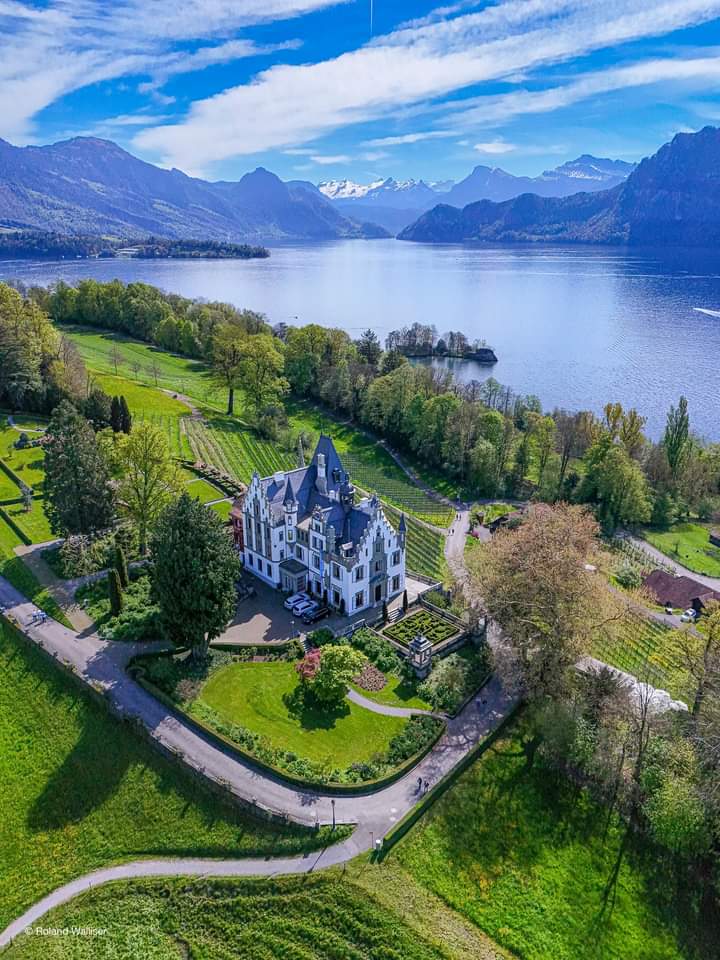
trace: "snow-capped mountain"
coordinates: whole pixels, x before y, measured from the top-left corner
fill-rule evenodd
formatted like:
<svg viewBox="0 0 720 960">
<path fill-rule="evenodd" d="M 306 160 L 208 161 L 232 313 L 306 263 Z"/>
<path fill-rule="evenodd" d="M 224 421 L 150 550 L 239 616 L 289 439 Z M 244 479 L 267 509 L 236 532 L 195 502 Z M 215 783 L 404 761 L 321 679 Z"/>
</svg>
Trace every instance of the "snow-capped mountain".
<svg viewBox="0 0 720 960">
<path fill-rule="evenodd" d="M 597 158 L 591 155 L 585 154 L 576 159 L 565 163 L 552 170 L 544 171 L 538 179 L 555 181 L 567 178 L 601 184 L 603 188 L 613 186 L 627 178 L 634 168 L 635 164 L 620 160 L 615 160 L 607 158 Z M 582 189 L 593 188 L 588 184 L 584 184 Z"/>
<path fill-rule="evenodd" d="M 344 200 L 356 201 L 360 200 L 400 209 L 416 209 L 436 200 L 437 194 L 433 188 L 423 181 L 413 179 L 398 181 L 391 177 L 374 181 L 368 184 L 358 184 L 349 180 L 329 181 L 318 184 L 318 189 L 329 199 L 337 201 Z"/>
</svg>

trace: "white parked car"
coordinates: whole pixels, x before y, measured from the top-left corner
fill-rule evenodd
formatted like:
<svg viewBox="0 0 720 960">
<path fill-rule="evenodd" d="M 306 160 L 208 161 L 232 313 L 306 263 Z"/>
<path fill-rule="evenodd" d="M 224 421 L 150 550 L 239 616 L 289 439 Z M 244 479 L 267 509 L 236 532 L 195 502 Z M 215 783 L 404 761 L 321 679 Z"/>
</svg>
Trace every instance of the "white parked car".
<svg viewBox="0 0 720 960">
<path fill-rule="evenodd" d="M 695 622 L 698 615 L 696 609 L 690 608 L 681 613 L 680 620 L 683 622 Z"/>
<path fill-rule="evenodd" d="M 309 602 L 311 598 L 308 593 L 304 591 L 301 591 L 287 598 L 284 603 L 285 609 L 291 610 L 298 604 L 304 601 Z"/>
<path fill-rule="evenodd" d="M 319 606 L 318 602 L 311 600 L 302 600 L 293 607 L 292 611 L 295 616 L 300 616 L 314 610 Z"/>
</svg>

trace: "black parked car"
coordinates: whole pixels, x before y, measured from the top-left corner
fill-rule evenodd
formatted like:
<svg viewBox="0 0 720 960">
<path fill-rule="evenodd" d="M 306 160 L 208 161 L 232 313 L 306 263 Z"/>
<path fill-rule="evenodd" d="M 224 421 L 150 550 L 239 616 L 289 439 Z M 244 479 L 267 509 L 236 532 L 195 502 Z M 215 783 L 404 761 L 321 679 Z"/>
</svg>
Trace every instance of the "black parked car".
<svg viewBox="0 0 720 960">
<path fill-rule="evenodd" d="M 329 608 L 325 606 L 320 606 L 302 615 L 302 621 L 306 624 L 311 624 L 316 622 L 329 616 L 330 612 Z"/>
</svg>

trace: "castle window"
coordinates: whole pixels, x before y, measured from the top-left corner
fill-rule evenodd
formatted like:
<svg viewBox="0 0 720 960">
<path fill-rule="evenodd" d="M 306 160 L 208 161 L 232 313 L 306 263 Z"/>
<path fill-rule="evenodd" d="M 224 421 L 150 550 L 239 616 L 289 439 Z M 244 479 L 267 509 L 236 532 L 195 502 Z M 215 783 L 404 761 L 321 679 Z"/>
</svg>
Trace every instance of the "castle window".
<svg viewBox="0 0 720 960">
<path fill-rule="evenodd" d="M 360 591 L 355 595 L 354 602 L 355 609 L 361 608 L 364 604 L 364 591 Z"/>
<path fill-rule="evenodd" d="M 393 553 L 392 560 L 392 565 L 396 566 L 400 564 L 401 558 L 401 552 L 402 551 L 398 550 Z"/>
<path fill-rule="evenodd" d="M 361 581 L 364 577 L 364 565 L 360 565 L 355 568 L 354 575 L 354 581 Z"/>
<path fill-rule="evenodd" d="M 393 577 L 392 584 L 392 591 L 397 592 L 400 588 L 400 577 L 396 575 Z"/>
</svg>

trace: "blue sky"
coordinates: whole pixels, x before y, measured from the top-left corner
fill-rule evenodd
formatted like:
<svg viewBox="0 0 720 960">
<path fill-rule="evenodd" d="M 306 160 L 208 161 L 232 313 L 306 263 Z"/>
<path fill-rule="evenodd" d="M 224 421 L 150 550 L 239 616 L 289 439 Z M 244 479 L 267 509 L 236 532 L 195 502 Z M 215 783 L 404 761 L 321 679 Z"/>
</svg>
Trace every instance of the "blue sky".
<svg viewBox="0 0 720 960">
<path fill-rule="evenodd" d="M 498 0 L 494 3 L 446 0 L 444 5 L 414 0 L 241 0 L 42 0 L 0 0 L 0 136 L 16 144 L 45 143 L 78 135 L 106 137 L 150 161 L 214 179 L 235 179 L 260 164 L 287 178 L 318 180 L 348 177 L 364 183 L 381 176 L 458 180 L 479 162 L 530 175 L 586 152 L 636 161 L 676 133 L 720 121 L 720 0 Z"/>
</svg>

